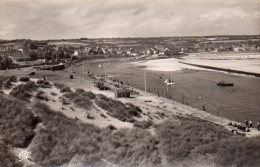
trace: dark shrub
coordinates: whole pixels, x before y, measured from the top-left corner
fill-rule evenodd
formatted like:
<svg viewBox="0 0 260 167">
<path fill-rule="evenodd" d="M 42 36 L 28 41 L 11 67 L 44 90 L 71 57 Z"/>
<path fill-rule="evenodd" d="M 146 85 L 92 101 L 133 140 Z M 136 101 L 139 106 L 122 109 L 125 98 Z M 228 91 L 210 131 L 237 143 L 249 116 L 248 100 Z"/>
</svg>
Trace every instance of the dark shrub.
<svg viewBox="0 0 260 167">
<path fill-rule="evenodd" d="M 83 89 L 79 88 L 75 90 L 75 94 L 76 93 L 82 96 L 86 96 L 90 99 L 95 99 L 96 95 L 90 91 L 91 92 L 87 92 Z"/>
<path fill-rule="evenodd" d="M 35 83 L 37 83 L 39 87 L 44 88 L 50 88 L 53 86 L 48 82 L 50 81 L 44 80 L 39 80 Z"/>
<path fill-rule="evenodd" d="M 33 81 L 29 81 L 25 84 L 22 84 L 18 85 L 12 89 L 11 93 L 10 91 L 10 95 L 11 95 L 22 100 L 29 101 L 29 100 L 32 95 L 32 91 L 36 90 L 37 88 L 37 87 Z"/>
<path fill-rule="evenodd" d="M 38 91 L 35 97 L 41 100 L 43 100 L 48 101 L 49 99 L 45 94 L 43 91 Z"/>
<path fill-rule="evenodd" d="M 58 89 L 60 89 L 60 92 L 64 93 L 65 92 L 71 92 L 71 89 L 67 86 L 63 84 L 59 83 L 54 83 L 54 86 Z"/>
<path fill-rule="evenodd" d="M 116 127 L 112 125 L 108 125 L 108 127 L 107 128 L 111 130 L 117 130 L 117 128 Z"/>
<path fill-rule="evenodd" d="M 23 82 L 27 82 L 31 79 L 30 78 L 26 77 L 21 77 L 20 76 L 19 81 Z"/>
</svg>

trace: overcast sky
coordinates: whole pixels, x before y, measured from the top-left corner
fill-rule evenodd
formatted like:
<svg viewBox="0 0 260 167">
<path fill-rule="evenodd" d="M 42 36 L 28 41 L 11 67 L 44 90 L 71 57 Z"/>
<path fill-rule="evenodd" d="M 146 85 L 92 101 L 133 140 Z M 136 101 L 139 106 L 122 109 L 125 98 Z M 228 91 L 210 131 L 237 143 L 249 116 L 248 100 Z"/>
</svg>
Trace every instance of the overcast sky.
<svg viewBox="0 0 260 167">
<path fill-rule="evenodd" d="M 216 35 L 260 35 L 260 0 L 0 0 L 0 38 L 5 39 L 27 38 L 34 39 L 50 39 L 73 38 L 87 37 L 88 38 L 111 37 L 147 37 L 170 36 Z"/>
</svg>

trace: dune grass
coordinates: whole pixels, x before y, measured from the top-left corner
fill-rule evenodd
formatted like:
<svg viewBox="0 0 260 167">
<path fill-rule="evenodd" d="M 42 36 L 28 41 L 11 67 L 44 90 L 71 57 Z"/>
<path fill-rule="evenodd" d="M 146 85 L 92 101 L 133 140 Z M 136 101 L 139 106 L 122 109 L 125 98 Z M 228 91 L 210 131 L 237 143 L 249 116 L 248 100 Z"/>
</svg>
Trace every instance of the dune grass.
<svg viewBox="0 0 260 167">
<path fill-rule="evenodd" d="M 249 139 L 244 137 L 238 136 L 233 136 L 233 137 L 226 139 L 217 140 L 217 141 L 204 145 L 201 146 L 196 149 L 196 153 L 205 155 L 206 154 L 212 154 L 216 155 L 214 159 L 214 160 L 218 165 L 223 166 L 239 166 L 254 167 L 259 166 L 260 162 L 260 158 L 259 160 L 260 154 L 260 145 L 259 140 L 260 142 L 260 137 L 256 137 L 252 138 Z"/>
<path fill-rule="evenodd" d="M 38 102 L 32 107 L 35 113 L 39 116 L 42 121 L 43 127 L 37 133 L 31 142 L 30 147 L 33 156 L 33 160 L 36 164 L 44 166 L 57 166 L 71 162 L 77 162 L 85 166 L 105 166 L 104 159 L 109 162 L 121 166 L 162 166 L 163 161 L 161 157 L 167 157 L 165 159 L 170 166 L 174 166 L 175 162 L 181 160 L 185 161 L 194 153 L 203 155 L 210 154 L 213 156 L 212 161 L 219 166 L 257 166 L 259 163 L 259 137 L 250 139 L 240 136 L 235 136 L 228 132 L 224 128 L 198 118 L 185 118 L 179 117 L 174 120 L 165 121 L 155 126 L 155 134 L 153 135 L 148 131 L 142 128 L 122 129 L 116 129 L 111 125 L 105 128 L 100 128 L 90 124 L 86 124 L 74 119 L 67 117 L 60 112 L 53 111 L 46 105 Z"/>
<path fill-rule="evenodd" d="M 0 139 L 0 166 L 3 167 L 21 167 L 23 166 L 21 162 L 17 162 L 20 160 L 11 152 L 10 148 L 8 148 L 6 144 L 4 144 Z"/>
<path fill-rule="evenodd" d="M 77 89 L 73 92 L 66 93 L 62 96 L 64 97 L 72 102 L 78 107 L 88 110 L 92 107 L 93 107 L 93 102 L 94 102 L 101 108 L 107 111 L 107 114 L 124 122 L 133 122 L 135 121 L 134 117 L 140 117 L 142 112 L 142 110 L 136 106 L 130 103 L 125 104 L 120 101 L 109 98 L 101 94 L 97 95 L 91 92 L 84 91 L 83 89 Z"/>
<path fill-rule="evenodd" d="M 94 100 L 97 105 L 103 109 L 107 111 L 107 114 L 120 120 L 124 122 L 134 122 L 135 120 L 133 116 L 137 117 L 141 117 L 140 116 L 142 112 L 139 108 L 129 103 L 125 105 L 125 104 L 120 101 L 109 98 L 101 94 L 99 94 L 95 100 Z"/>
<path fill-rule="evenodd" d="M 145 129 L 146 129 L 150 128 L 153 124 L 154 123 L 150 120 L 146 121 L 135 121 L 133 125 L 134 125 L 134 127 Z"/>
<path fill-rule="evenodd" d="M 117 130 L 111 126 L 107 128 L 99 128 L 93 125 L 81 123 L 73 119 L 67 117 L 61 113 L 52 111 L 49 107 L 41 103 L 37 103 L 32 107 L 42 120 L 43 125 L 45 128 L 40 130 L 34 138 L 31 144 L 31 149 L 34 156 L 34 161 L 38 164 L 47 166 L 51 165 L 54 166 L 69 162 L 71 160 L 80 161 L 84 164 L 90 166 L 104 166 L 102 159 L 105 159 L 113 163 L 126 166 L 130 166 L 142 163 L 145 164 L 156 164 L 160 162 L 160 159 L 157 146 L 158 142 L 150 133 L 141 129 L 133 129 Z M 127 165 L 129 161 L 129 165 Z"/>
<path fill-rule="evenodd" d="M 89 110 L 93 105 L 93 103 L 88 96 L 84 95 L 80 93 L 74 92 L 69 92 L 71 93 L 67 93 L 63 95 L 66 98 L 73 102 L 77 107 L 87 109 L 85 110 Z"/>
<path fill-rule="evenodd" d="M 175 166 L 177 161 L 187 161 L 191 156 L 195 154 L 203 156 L 210 154 L 212 157 L 211 161 L 218 166 L 259 166 L 260 148 L 259 137 L 251 138 L 246 138 L 242 136 L 236 136 L 226 130 L 222 127 L 204 120 L 194 117 L 177 117 L 173 120 L 165 121 L 155 126 L 151 121 L 138 122 L 133 118 L 141 116 L 142 110 L 130 103 L 125 104 L 121 102 L 105 96 L 101 94 L 97 95 L 91 92 L 87 92 L 82 89 L 76 89 L 76 92 L 67 92 L 62 96 L 79 106 L 88 109 L 93 106 L 94 101 L 100 107 L 107 111 L 107 114 L 116 118 L 122 121 L 134 122 L 134 128 L 130 129 L 116 129 L 112 124 L 105 128 L 100 128 L 94 125 L 82 123 L 80 120 L 69 118 L 60 112 L 51 110 L 46 104 L 38 102 L 32 106 L 32 109 L 39 119 L 34 116 L 31 110 L 27 109 L 22 101 L 6 95 L 0 97 L 0 131 L 3 136 L 2 140 L 5 145 L 0 145 L 0 158 L 5 156 L 2 151 L 9 152 L 5 147 L 6 144 L 16 147 L 27 147 L 30 143 L 30 150 L 33 156 L 32 158 L 35 163 L 40 166 L 57 166 L 71 162 L 80 163 L 84 166 L 106 166 L 104 160 L 120 166 L 132 167 L 133 166 L 162 166 L 165 160 L 171 166 Z M 34 82 L 30 81 L 14 88 L 12 95 L 19 98 L 25 96 L 20 92 L 36 90 Z M 40 119 L 43 127 L 38 130 L 35 135 L 33 131 Z M 0 164 L 11 164 L 12 155 L 7 154 L 6 162 L 0 162 Z M 153 135 L 146 129 L 152 126 L 155 130 Z M 68 90 L 65 85 L 60 87 Z"/>
<path fill-rule="evenodd" d="M 61 113 L 52 111 L 49 107 L 42 103 L 38 103 L 33 106 L 36 113 L 42 120 L 43 125 L 45 128 L 40 130 L 37 134 L 33 140 L 31 144 L 32 149 L 32 153 L 34 156 L 34 160 L 37 164 L 41 165 L 50 166 L 60 165 L 64 163 L 69 162 L 75 155 L 80 155 L 85 157 L 84 161 L 86 164 L 90 164 L 95 165 L 95 163 L 100 161 L 100 157 L 97 156 L 99 149 L 97 139 L 97 135 L 101 132 L 100 128 L 93 126 L 95 125 L 85 124 L 79 123 L 73 119 L 67 117 Z"/>
<path fill-rule="evenodd" d="M 23 103 L 23 102 L 14 98 L 8 97 L 4 95 L 2 96 L 1 94 L 0 99 L 0 129 L 1 135 L 5 136 L 4 137 L 3 141 L 7 144 L 11 144 L 12 146 L 19 147 L 26 147 L 34 136 L 34 132 L 33 131 L 39 121 L 33 114 L 31 110 L 27 109 Z"/>
<path fill-rule="evenodd" d="M 29 81 L 24 84 L 20 84 L 14 87 L 10 93 L 10 95 L 11 95 L 21 100 L 28 101 L 29 101 L 29 100 L 32 96 L 32 91 L 37 90 L 37 86 L 36 86 L 35 82 L 31 81 Z"/>
<path fill-rule="evenodd" d="M 0 76 L 0 90 L 2 88 L 9 89 L 14 85 L 11 83 L 16 82 L 17 82 L 17 77 L 15 76 Z"/>
</svg>

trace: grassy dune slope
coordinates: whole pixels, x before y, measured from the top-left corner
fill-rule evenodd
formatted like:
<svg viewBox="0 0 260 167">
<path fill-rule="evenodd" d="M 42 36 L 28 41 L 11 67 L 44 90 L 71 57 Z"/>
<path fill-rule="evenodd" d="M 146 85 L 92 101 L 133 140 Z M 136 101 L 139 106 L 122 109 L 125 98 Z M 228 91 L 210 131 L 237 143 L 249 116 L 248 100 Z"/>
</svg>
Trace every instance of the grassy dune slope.
<svg viewBox="0 0 260 167">
<path fill-rule="evenodd" d="M 9 95 L 0 94 L 0 131 L 1 135 L 0 144 L 0 166 L 19 166 L 22 164 L 16 163 L 17 155 L 12 154 L 12 147 L 25 148 L 32 152 L 31 159 L 37 166 L 57 166 L 61 165 L 78 166 L 108 166 L 112 164 L 120 166 L 193 166 L 197 165 L 208 166 L 259 166 L 260 162 L 260 137 L 247 138 L 239 135 L 234 135 L 221 126 L 212 123 L 193 116 L 185 117 L 178 116 L 170 117 L 166 120 L 156 125 L 152 120 L 139 122 L 137 118 L 141 117 L 143 113 L 139 108 L 129 103 L 124 103 L 120 101 L 80 89 L 74 91 L 65 85 L 55 85 L 65 93 L 59 95 L 78 107 L 88 110 L 95 108 L 95 104 L 106 111 L 108 115 L 118 120 L 130 122 L 139 128 L 116 128 L 112 125 L 102 128 L 92 124 L 85 123 L 81 120 L 77 118 L 71 118 L 58 111 L 51 109 L 44 100 L 37 98 L 33 98 L 38 87 L 49 88 L 53 84 L 40 82 L 27 81 L 26 83 L 15 86 Z M 31 96 L 25 101 L 20 100 L 24 95 L 24 91 L 28 91 Z"/>
</svg>

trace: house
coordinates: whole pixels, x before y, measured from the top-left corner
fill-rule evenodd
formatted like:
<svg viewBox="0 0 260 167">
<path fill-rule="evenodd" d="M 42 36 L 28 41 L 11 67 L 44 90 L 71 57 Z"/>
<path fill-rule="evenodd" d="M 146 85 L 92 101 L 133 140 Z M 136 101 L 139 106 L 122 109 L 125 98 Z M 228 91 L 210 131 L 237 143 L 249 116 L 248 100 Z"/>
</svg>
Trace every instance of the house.
<svg viewBox="0 0 260 167">
<path fill-rule="evenodd" d="M 157 47 L 157 54 L 160 55 L 165 55 L 166 52 L 170 50 L 169 49 L 165 47 Z"/>
</svg>

